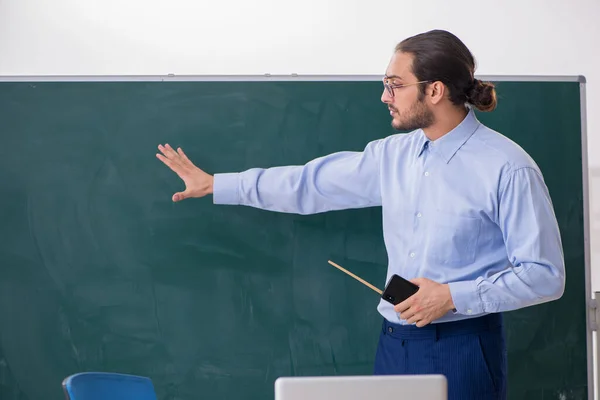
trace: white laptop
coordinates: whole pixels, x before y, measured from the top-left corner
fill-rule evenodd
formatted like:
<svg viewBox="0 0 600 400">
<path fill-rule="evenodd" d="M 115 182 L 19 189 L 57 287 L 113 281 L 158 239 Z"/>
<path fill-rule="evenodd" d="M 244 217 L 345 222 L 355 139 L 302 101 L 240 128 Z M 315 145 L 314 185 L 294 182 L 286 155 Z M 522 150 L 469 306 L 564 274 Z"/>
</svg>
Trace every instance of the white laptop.
<svg viewBox="0 0 600 400">
<path fill-rule="evenodd" d="M 317 377 L 280 377 L 275 382 L 275 400 L 329 400 L 333 399 L 354 400 L 377 400 L 382 399 L 405 400 L 447 400 L 447 381 L 444 375 L 384 375 L 382 376 L 339 376 Z"/>
</svg>

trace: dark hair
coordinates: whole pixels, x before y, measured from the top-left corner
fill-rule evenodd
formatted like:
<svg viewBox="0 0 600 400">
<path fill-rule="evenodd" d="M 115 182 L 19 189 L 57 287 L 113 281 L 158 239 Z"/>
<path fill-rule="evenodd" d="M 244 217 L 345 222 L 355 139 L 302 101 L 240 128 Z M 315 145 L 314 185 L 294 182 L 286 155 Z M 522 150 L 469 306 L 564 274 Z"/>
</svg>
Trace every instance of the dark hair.
<svg viewBox="0 0 600 400">
<path fill-rule="evenodd" d="M 446 31 L 440 30 L 434 30 L 406 38 L 396 46 L 396 51 L 413 54 L 412 72 L 419 81 L 441 81 L 449 90 L 449 97 L 453 104 L 458 105 L 469 103 L 481 111 L 491 111 L 495 109 L 497 102 L 495 87 L 493 83 L 480 81 L 474 78 L 475 64 L 475 59 L 463 42 L 454 35 Z M 420 86 L 421 96 L 424 95 L 425 86 Z"/>
</svg>

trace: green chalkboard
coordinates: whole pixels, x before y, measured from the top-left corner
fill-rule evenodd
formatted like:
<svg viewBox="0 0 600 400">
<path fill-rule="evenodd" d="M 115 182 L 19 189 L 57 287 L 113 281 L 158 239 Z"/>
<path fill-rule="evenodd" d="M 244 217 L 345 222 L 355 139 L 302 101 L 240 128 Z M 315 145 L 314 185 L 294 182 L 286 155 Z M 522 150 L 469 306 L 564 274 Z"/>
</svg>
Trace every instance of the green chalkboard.
<svg viewBox="0 0 600 400">
<path fill-rule="evenodd" d="M 301 163 L 338 150 L 360 150 L 370 141 L 393 133 L 386 109 L 380 102 L 381 83 L 366 81 L 260 81 L 0 82 L 1 181 L 3 189 L 0 201 L 0 397 L 4 400 L 62 400 L 61 381 L 66 375 L 82 371 L 115 371 L 152 377 L 159 399 L 273 399 L 273 383 L 278 376 L 370 374 L 381 320 L 376 310 L 378 295 L 327 264 L 330 258 L 379 286 L 383 286 L 387 259 L 381 233 L 381 209 L 375 208 L 303 216 L 273 213 L 245 207 L 214 206 L 210 197 L 173 204 L 170 196 L 183 186 L 177 177 L 154 157 L 158 143 L 182 146 L 190 158 L 210 173 Z M 587 398 L 586 296 L 584 244 L 580 84 L 576 82 L 498 81 L 499 108 L 492 114 L 479 114 L 480 120 L 517 141 L 533 156 L 543 171 L 553 199 L 563 239 L 567 270 L 567 289 L 560 301 L 506 314 L 509 355 L 509 387 L 510 399 Z"/>
</svg>

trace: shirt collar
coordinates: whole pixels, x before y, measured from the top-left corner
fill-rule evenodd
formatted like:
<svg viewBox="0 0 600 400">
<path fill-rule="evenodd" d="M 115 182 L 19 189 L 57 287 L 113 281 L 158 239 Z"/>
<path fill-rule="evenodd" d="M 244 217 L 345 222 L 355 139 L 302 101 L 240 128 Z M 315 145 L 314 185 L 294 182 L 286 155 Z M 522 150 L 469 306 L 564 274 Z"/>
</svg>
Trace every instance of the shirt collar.
<svg viewBox="0 0 600 400">
<path fill-rule="evenodd" d="M 418 149 L 417 154 L 417 158 L 419 158 L 428 147 L 430 143 L 430 141 L 427 137 L 422 130 L 419 131 L 417 149 Z"/>
<path fill-rule="evenodd" d="M 429 143 L 430 148 L 441 156 L 448 163 L 465 142 L 470 138 L 480 125 L 480 123 L 476 117 L 474 112 L 471 108 L 467 115 L 459 125 L 452 130 L 433 142 Z M 428 141 L 424 134 L 425 140 L 426 144 Z"/>
</svg>

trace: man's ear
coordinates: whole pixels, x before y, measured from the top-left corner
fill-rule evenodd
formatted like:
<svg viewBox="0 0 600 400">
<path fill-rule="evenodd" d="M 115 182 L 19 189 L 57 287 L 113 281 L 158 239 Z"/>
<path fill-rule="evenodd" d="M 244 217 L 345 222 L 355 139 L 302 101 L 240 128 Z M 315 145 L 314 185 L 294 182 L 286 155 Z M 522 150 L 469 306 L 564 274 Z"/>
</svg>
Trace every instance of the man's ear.
<svg viewBox="0 0 600 400">
<path fill-rule="evenodd" d="M 429 99 L 432 104 L 437 104 L 444 98 L 446 90 L 446 87 L 442 82 L 438 81 L 434 81 L 434 82 L 430 84 L 428 94 Z"/>
</svg>

